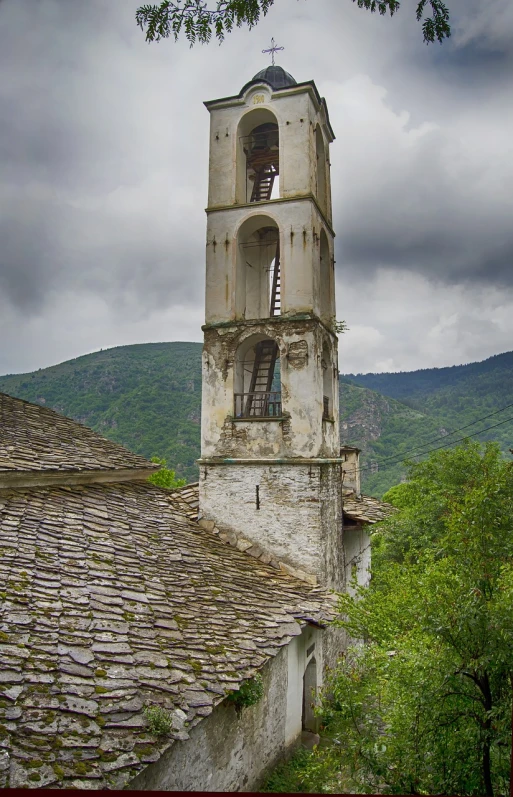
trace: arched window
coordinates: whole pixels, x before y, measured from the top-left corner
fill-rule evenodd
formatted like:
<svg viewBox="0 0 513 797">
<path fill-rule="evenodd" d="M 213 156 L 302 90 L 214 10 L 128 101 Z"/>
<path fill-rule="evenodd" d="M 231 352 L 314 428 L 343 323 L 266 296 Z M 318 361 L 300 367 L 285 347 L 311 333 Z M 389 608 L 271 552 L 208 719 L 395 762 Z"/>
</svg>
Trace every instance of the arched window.
<svg viewBox="0 0 513 797">
<path fill-rule="evenodd" d="M 322 132 L 318 125 L 315 130 L 316 164 L 317 162 L 317 198 L 320 206 L 325 214 L 327 211 L 327 177 L 326 173 L 327 169 L 326 158 L 326 151 L 324 139 Z"/>
<path fill-rule="evenodd" d="M 235 370 L 234 413 L 236 418 L 278 418 L 282 417 L 281 396 L 281 378 L 279 349 L 277 344 L 274 340 L 258 334 L 253 336 L 242 343 L 237 350 L 235 362 Z"/>
<path fill-rule="evenodd" d="M 320 317 L 324 322 L 329 324 L 332 320 L 333 311 L 332 290 L 332 271 L 330 250 L 327 236 L 325 230 L 321 228 L 320 239 L 320 255 L 319 278 L 319 289 L 320 295 L 319 300 Z"/>
<path fill-rule="evenodd" d="M 240 227 L 237 238 L 236 293 L 236 314 L 238 318 L 253 319 L 281 315 L 281 281 L 279 239 L 279 230 L 275 221 L 267 216 L 259 215 L 248 218 Z"/>
<path fill-rule="evenodd" d="M 238 135 L 237 164 L 237 181 L 236 202 L 241 203 L 258 202 L 279 197 L 279 130 L 276 118 L 272 112 L 265 108 L 252 110 L 240 120 Z"/>
<path fill-rule="evenodd" d="M 323 346 L 321 362 L 321 365 L 323 373 L 323 420 L 333 420 L 333 387 L 334 379 L 332 359 L 329 347 L 325 341 Z"/>
</svg>

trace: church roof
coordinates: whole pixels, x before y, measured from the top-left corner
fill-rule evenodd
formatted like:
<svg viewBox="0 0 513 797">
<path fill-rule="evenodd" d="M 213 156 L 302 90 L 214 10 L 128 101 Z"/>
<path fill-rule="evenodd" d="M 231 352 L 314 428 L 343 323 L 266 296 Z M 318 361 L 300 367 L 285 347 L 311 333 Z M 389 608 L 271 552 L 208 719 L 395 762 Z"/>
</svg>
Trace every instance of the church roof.
<svg viewBox="0 0 513 797">
<path fill-rule="evenodd" d="M 43 786 L 121 789 L 171 745 L 181 739 L 231 691 L 253 675 L 310 621 L 321 625 L 334 616 L 334 598 L 223 542 L 221 536 L 188 519 L 183 511 L 187 503 L 146 482 L 42 487 L 0 492 L 0 583 L 4 585 L 0 610 L 0 787 Z M 144 712 L 151 705 L 161 706 L 172 720 L 173 730 L 168 737 L 152 736 Z"/>
<path fill-rule="evenodd" d="M 353 521 L 358 522 L 373 524 L 384 520 L 392 514 L 397 511 L 393 505 L 365 495 L 357 496 L 354 490 L 344 489 L 343 494 L 343 511 L 345 516 Z"/>
<path fill-rule="evenodd" d="M 264 80 L 271 85 L 273 89 L 279 89 L 297 85 L 297 81 L 287 72 L 280 66 L 275 65 L 270 65 L 260 71 L 253 77 L 252 81 Z"/>
<path fill-rule="evenodd" d="M 158 467 L 139 455 L 134 454 L 118 444 L 108 440 L 81 424 L 47 408 L 0 393 L 0 486 L 10 483 L 21 484 L 27 478 L 44 475 L 48 477 L 59 475 L 82 478 L 99 471 L 119 477 L 121 472 L 128 472 L 131 478 L 136 477 L 139 470 L 145 475 Z"/>
<path fill-rule="evenodd" d="M 195 482 L 179 488 L 171 493 L 173 499 L 176 504 L 180 505 L 180 509 L 190 520 L 197 520 L 199 513 L 199 483 Z"/>
</svg>

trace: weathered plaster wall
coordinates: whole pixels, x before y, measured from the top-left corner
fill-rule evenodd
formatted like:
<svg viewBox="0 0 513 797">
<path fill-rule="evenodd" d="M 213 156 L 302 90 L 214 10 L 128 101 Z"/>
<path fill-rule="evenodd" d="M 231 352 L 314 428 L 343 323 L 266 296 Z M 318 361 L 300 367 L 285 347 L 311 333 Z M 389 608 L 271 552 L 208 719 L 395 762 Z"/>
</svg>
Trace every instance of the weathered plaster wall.
<svg viewBox="0 0 513 797">
<path fill-rule="evenodd" d="M 340 466 L 336 464 L 313 465 L 276 463 L 272 465 L 249 464 L 245 465 L 200 465 L 200 516 L 215 522 L 221 528 L 236 531 L 277 559 L 318 578 L 319 582 L 334 589 L 342 589 L 344 580 L 342 541 Z"/>
<path fill-rule="evenodd" d="M 280 258 L 282 314 L 302 312 L 311 312 L 321 316 L 320 273 L 320 233 L 323 228 L 329 243 L 329 257 L 333 265 L 333 236 L 323 221 L 315 204 L 307 198 L 302 200 L 271 200 L 238 207 L 234 206 L 209 213 L 207 221 L 206 266 L 206 324 L 245 318 L 245 309 L 237 295 L 238 283 L 245 279 L 241 268 L 246 266 L 246 258 L 241 255 L 239 247 L 244 241 L 238 235 L 239 227 L 253 217 L 261 227 L 277 225 L 280 237 Z M 331 315 L 335 315 L 334 284 L 330 287 L 331 299 Z M 333 266 L 331 264 L 332 283 L 333 279 Z"/>
<path fill-rule="evenodd" d="M 337 457 L 339 453 L 338 392 L 335 388 L 338 373 L 337 364 L 337 339 L 314 320 L 297 321 L 281 319 L 210 328 L 205 328 L 202 373 L 202 457 L 255 457 Z M 282 411 L 288 418 L 285 422 L 240 420 L 233 422 L 236 385 L 236 363 L 239 349 L 243 343 L 259 335 L 275 339 L 280 349 Z M 329 349 L 330 355 L 327 367 L 333 386 L 333 422 L 323 421 L 323 346 Z"/>
<path fill-rule="evenodd" d="M 353 575 L 356 574 L 358 585 L 368 586 L 370 578 L 371 553 L 370 540 L 370 535 L 367 530 L 368 526 L 359 525 L 359 526 L 351 528 L 344 527 L 343 534 L 345 566 L 345 579 L 348 592 L 352 591 L 350 585 Z"/>
<path fill-rule="evenodd" d="M 354 490 L 356 496 L 361 496 L 361 473 L 359 457 L 359 449 L 348 446 L 342 446 L 340 450 L 340 455 L 345 461 L 342 467 L 343 473 L 343 483 L 344 487 Z"/>
<path fill-rule="evenodd" d="M 263 668 L 264 695 L 260 703 L 237 712 L 233 706 L 225 701 L 214 709 L 213 713 L 193 728 L 187 741 L 175 743 L 159 761 L 151 765 L 130 784 L 131 789 L 201 791 L 250 791 L 257 788 L 265 774 L 297 740 L 302 728 L 303 676 L 309 661 L 316 655 L 318 662 L 318 687 L 322 681 L 324 632 L 309 626 Z"/>
<path fill-rule="evenodd" d="M 323 465 L 319 467 L 320 475 L 320 543 L 324 563 L 323 567 L 328 579 L 324 584 L 341 592 L 345 587 L 344 568 L 343 533 L 342 524 L 342 497 L 340 473 L 340 465 Z"/>
<path fill-rule="evenodd" d="M 266 84 L 250 86 L 242 99 L 229 100 L 211 106 L 209 185 L 209 208 L 232 205 L 245 200 L 245 191 L 241 194 L 242 180 L 237 178 L 241 163 L 237 164 L 237 158 L 242 159 L 243 153 L 239 139 L 265 120 L 259 118 L 262 109 L 269 109 L 274 115 L 279 128 L 280 144 L 280 196 L 286 198 L 310 194 L 315 196 L 317 191 L 315 128 L 320 127 L 324 140 L 326 159 L 329 163 L 328 145 L 332 137 L 327 127 L 324 108 L 318 104 L 311 87 L 300 87 L 273 93 Z M 327 208 L 328 222 L 332 218 L 330 201 Z M 329 196 L 329 169 L 327 169 L 328 195 Z"/>
</svg>

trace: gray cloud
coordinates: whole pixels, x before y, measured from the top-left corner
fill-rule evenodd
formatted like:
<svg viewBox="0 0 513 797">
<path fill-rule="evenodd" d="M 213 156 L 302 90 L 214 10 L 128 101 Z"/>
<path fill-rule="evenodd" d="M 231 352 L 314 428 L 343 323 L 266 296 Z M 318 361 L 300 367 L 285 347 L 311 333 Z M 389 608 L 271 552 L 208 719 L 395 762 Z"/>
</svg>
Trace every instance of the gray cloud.
<svg viewBox="0 0 513 797">
<path fill-rule="evenodd" d="M 265 62 L 260 52 L 277 29 L 286 48 L 281 61 L 300 81 L 314 78 L 327 99 L 337 138 L 332 153 L 340 317 L 348 318 L 352 330 L 344 340 L 349 371 L 445 364 L 485 356 L 504 347 L 512 312 L 512 180 L 513 98 L 505 65 L 511 63 L 513 17 L 509 0 L 490 0 L 485 14 L 480 0 L 450 0 L 455 36 L 443 46 L 424 47 L 419 27 L 407 4 L 393 20 L 367 14 L 348 0 L 278 0 L 266 20 L 253 31 L 236 30 L 223 45 L 189 49 L 185 42 L 147 45 L 133 18 L 138 1 L 2 0 L 0 10 L 0 338 L 10 344 L 0 355 L 0 372 L 34 368 L 100 347 L 147 340 L 201 339 L 208 129 L 203 100 L 235 93 Z M 481 339 L 471 332 L 481 322 Z M 387 313 L 379 304 L 386 293 Z M 410 297 L 397 287 L 409 285 Z"/>
</svg>

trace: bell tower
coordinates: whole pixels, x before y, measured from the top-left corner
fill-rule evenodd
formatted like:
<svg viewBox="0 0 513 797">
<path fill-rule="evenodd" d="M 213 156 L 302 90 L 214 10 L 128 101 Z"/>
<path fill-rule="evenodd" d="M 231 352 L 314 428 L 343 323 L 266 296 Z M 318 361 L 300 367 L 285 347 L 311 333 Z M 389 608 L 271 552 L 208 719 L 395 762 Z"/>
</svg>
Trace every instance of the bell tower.
<svg viewBox="0 0 513 797">
<path fill-rule="evenodd" d="M 200 515 L 223 529 L 237 533 L 285 566 L 327 586 L 341 590 L 343 581 L 341 467 L 339 435 L 337 337 L 334 330 L 335 312 L 334 270 L 329 147 L 334 138 L 326 106 L 313 81 L 298 84 L 290 74 L 274 64 L 259 72 L 236 96 L 205 102 L 211 120 L 206 255 L 206 310 L 202 372 L 202 444 L 200 464 Z"/>
</svg>

